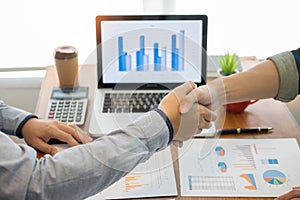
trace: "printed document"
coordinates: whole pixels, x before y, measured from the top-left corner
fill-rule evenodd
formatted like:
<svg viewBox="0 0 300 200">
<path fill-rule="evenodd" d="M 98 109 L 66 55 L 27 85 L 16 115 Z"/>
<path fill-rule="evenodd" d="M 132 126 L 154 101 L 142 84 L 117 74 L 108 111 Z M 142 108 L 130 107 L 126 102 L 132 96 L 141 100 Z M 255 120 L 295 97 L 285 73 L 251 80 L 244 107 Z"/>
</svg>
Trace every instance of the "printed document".
<svg viewBox="0 0 300 200">
<path fill-rule="evenodd" d="M 102 192 L 87 199 L 89 200 L 106 199 L 136 198 L 168 196 L 177 196 L 177 190 L 172 158 L 170 146 L 168 148 L 153 155 L 149 160 L 144 163 L 139 164 L 135 169 L 123 178 Z"/>
<path fill-rule="evenodd" d="M 227 197 L 276 197 L 291 190 L 292 186 L 300 186 L 300 153 L 298 144 L 296 139 L 283 139 L 194 139 L 184 143 L 183 148 L 179 149 L 179 167 L 181 191 L 181 196 L 204 196 Z"/>
</svg>

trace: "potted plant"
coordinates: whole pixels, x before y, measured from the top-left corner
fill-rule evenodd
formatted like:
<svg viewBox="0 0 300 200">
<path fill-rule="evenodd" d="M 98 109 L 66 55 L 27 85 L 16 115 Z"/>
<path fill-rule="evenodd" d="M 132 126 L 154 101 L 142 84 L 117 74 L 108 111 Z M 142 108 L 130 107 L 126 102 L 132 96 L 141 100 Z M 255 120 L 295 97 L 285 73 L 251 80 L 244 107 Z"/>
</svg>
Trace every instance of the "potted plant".
<svg viewBox="0 0 300 200">
<path fill-rule="evenodd" d="M 218 69 L 218 74 L 221 76 L 227 76 L 238 72 L 237 68 L 240 62 L 236 54 L 237 53 L 233 53 L 232 55 L 227 51 L 224 56 L 218 58 L 218 61 L 221 66 L 222 67 Z"/>
</svg>

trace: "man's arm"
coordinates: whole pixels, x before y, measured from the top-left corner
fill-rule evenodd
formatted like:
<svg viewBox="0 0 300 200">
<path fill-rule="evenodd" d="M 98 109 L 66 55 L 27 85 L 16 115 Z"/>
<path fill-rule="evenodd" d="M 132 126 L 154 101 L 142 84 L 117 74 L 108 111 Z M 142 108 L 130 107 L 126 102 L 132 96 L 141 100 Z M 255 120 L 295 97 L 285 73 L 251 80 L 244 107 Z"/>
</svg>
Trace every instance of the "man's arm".
<svg viewBox="0 0 300 200">
<path fill-rule="evenodd" d="M 21 129 L 24 124 L 29 120 L 32 118 L 36 118 L 38 117 L 30 113 L 8 105 L 4 103 L 4 102 L 0 100 L 0 131 L 2 131 L 10 135 L 14 135 L 20 138 L 22 138 Z"/>
<path fill-rule="evenodd" d="M 195 102 L 205 105 L 214 109 L 224 104 L 255 99 L 274 98 L 285 102 L 293 100 L 297 96 L 299 89 L 299 74 L 295 60 L 295 58 L 291 52 L 285 52 L 273 56 L 264 61 L 259 63 L 248 70 L 233 75 L 220 78 L 210 82 L 206 86 L 201 86 L 191 92 L 181 103 L 181 110 L 183 113 L 189 110 L 190 106 Z M 300 54 L 298 50 L 296 54 Z"/>
<path fill-rule="evenodd" d="M 46 155 L 40 159 L 36 159 L 36 153 L 33 149 L 26 145 L 17 145 L 6 136 L 0 132 L 0 150 L 1 154 L 0 161 L 1 171 L 0 176 L 0 180 L 2 184 L 0 188 L 0 199 L 82 199 L 101 191 L 122 177 L 134 168 L 139 163 L 145 161 L 155 152 L 167 147 L 169 140 L 169 130 L 165 121 L 157 111 L 151 111 L 126 129 L 115 131 L 106 136 L 100 138 L 93 142 L 73 147 L 60 152 L 54 156 Z"/>
<path fill-rule="evenodd" d="M 132 124 L 121 130 L 117 130 L 92 142 L 86 144 L 73 147 L 58 153 L 54 156 L 46 155 L 40 159 L 36 159 L 36 152 L 31 148 L 25 145 L 17 145 L 11 141 L 4 134 L 0 134 L 0 152 L 3 152 L 0 158 L 0 165 L 2 170 L 0 174 L 0 180 L 3 184 L 0 188 L 0 199 L 65 199 L 82 199 L 101 191 L 115 182 L 132 170 L 136 165 L 149 159 L 154 153 L 167 147 L 174 138 L 181 142 L 192 137 L 201 127 L 203 117 L 199 116 L 203 111 L 200 109 L 201 105 L 195 104 L 190 111 L 184 115 L 180 115 L 179 110 L 179 103 L 184 96 L 194 88 L 186 86 L 191 83 L 187 83 L 178 88 L 164 98 L 160 105 L 163 110 L 154 110 L 145 114 Z M 186 123 L 194 123 L 197 130 L 191 130 L 189 125 L 185 131 Z M 213 115 L 209 110 L 203 110 L 210 113 L 203 114 L 206 116 Z"/>
</svg>

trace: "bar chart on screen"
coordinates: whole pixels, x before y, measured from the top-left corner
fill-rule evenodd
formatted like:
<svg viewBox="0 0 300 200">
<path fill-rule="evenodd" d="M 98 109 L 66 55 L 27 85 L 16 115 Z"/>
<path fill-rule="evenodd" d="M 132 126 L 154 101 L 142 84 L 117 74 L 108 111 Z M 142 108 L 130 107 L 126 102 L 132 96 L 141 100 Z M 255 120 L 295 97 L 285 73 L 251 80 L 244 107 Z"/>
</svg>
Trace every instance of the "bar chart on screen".
<svg viewBox="0 0 300 200">
<path fill-rule="evenodd" d="M 102 35 L 101 35 L 103 43 L 101 45 L 101 63 L 103 74 L 103 82 L 108 83 L 154 83 L 180 83 L 191 80 L 197 83 L 201 82 L 206 68 L 206 63 L 204 58 L 205 52 L 203 48 L 202 22 L 195 20 L 185 20 L 184 22 L 177 20 L 146 20 L 144 21 L 132 20 L 126 21 L 112 21 L 114 22 L 104 21 L 101 25 Z"/>
<path fill-rule="evenodd" d="M 170 38 L 165 38 L 171 40 L 171 45 L 166 44 L 161 44 L 157 41 L 153 40 L 153 43 L 150 45 L 145 45 L 145 40 L 149 39 L 150 35 L 146 36 L 141 34 L 138 39 L 135 40 L 140 42 L 139 43 L 137 50 L 130 53 L 124 49 L 124 39 L 123 35 L 118 37 L 118 67 L 119 71 L 133 71 L 131 70 L 140 71 L 150 71 L 148 70 L 157 71 L 163 71 L 167 70 L 167 66 L 170 66 L 171 71 L 184 71 L 184 37 L 184 30 L 180 30 L 178 34 L 171 34 Z M 169 59 L 170 64 L 166 64 Z M 134 59 L 137 62 L 132 63 Z"/>
</svg>

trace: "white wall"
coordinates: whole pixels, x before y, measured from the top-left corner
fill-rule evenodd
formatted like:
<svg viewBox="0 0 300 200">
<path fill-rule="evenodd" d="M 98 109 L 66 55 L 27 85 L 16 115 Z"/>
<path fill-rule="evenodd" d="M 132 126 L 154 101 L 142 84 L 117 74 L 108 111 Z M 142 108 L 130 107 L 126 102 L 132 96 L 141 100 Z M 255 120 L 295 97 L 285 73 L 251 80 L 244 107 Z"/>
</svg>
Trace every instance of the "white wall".
<svg viewBox="0 0 300 200">
<path fill-rule="evenodd" d="M 79 62 L 84 63 L 89 54 L 94 51 L 96 45 L 95 24 L 95 16 L 103 14 L 139 14 L 144 13 L 143 0 L 47 0 L 10 0 L 2 3 L 0 7 L 0 22 L 1 26 L 0 41 L 0 68 L 25 67 L 43 67 L 54 64 L 53 53 L 54 48 L 61 45 L 73 45 L 79 50 Z M 241 56 L 256 55 L 259 59 L 283 51 L 298 48 L 300 31 L 298 24 L 299 7 L 297 0 L 182 0 L 173 0 L 176 5 L 172 7 L 171 11 L 178 14 L 208 14 L 208 55 L 223 54 L 226 49 Z M 30 111 L 34 110 L 38 92 L 39 84 L 20 89 L 19 86 L 12 88 L 15 84 L 0 77 L 0 98 L 8 101 L 12 104 Z M 157 3 L 161 0 L 149 0 Z M 154 14 L 152 9 L 151 13 L 147 11 L 146 14 Z"/>
<path fill-rule="evenodd" d="M 255 55 L 259 58 L 265 58 L 271 55 L 284 51 L 294 49 L 299 47 L 299 42 L 300 28 L 297 26 L 299 17 L 299 1 L 295 0 L 210 0 L 177 0 L 177 13 L 204 13 L 208 15 L 208 54 L 223 54 L 225 49 L 236 52 L 240 55 Z"/>
<path fill-rule="evenodd" d="M 95 16 L 99 14 L 126 14 L 133 14 L 142 11 L 142 0 L 87 0 L 25 0 L 8 0 L 0 6 L 1 33 L 0 36 L 0 68 L 11 67 L 28 67 L 37 66 L 39 67 L 54 64 L 53 55 L 54 48 L 61 45 L 73 45 L 78 49 L 79 55 L 79 62 L 84 63 L 89 54 L 95 49 L 96 45 L 95 22 Z"/>
<path fill-rule="evenodd" d="M 53 57 L 53 50 L 56 46 L 68 44 L 73 45 L 79 50 L 79 62 L 84 63 L 90 52 L 94 50 L 96 45 L 95 24 L 95 16 L 102 14 L 139 14 L 143 13 L 143 0 L 50 0 L 11 0 L 3 2 L 0 8 L 1 31 L 0 38 L 0 68 L 6 67 L 43 66 L 54 64 Z M 175 13 L 182 14 L 207 14 L 209 19 L 208 26 L 208 54 L 223 54 L 226 49 L 239 55 L 255 55 L 260 58 L 264 58 L 268 56 L 279 52 L 296 48 L 299 43 L 300 28 L 297 26 L 299 9 L 297 0 L 187 0 L 173 0 L 176 5 L 173 9 Z M 151 0 L 158 3 L 161 0 Z"/>
<path fill-rule="evenodd" d="M 33 113 L 35 112 L 36 105 L 38 98 L 39 93 L 41 84 L 44 76 L 45 76 L 45 70 L 32 70 L 30 71 L 18 71 L 4 72 L 0 72 L 0 100 L 2 100 L 9 105 L 17 107 Z"/>
<path fill-rule="evenodd" d="M 16 107 L 27 111 L 33 113 L 35 112 L 36 105 L 39 93 L 40 88 L 24 88 L 20 89 L 16 88 L 0 88 L 0 99 L 4 101 L 6 103 L 11 106 L 15 106 Z"/>
</svg>

